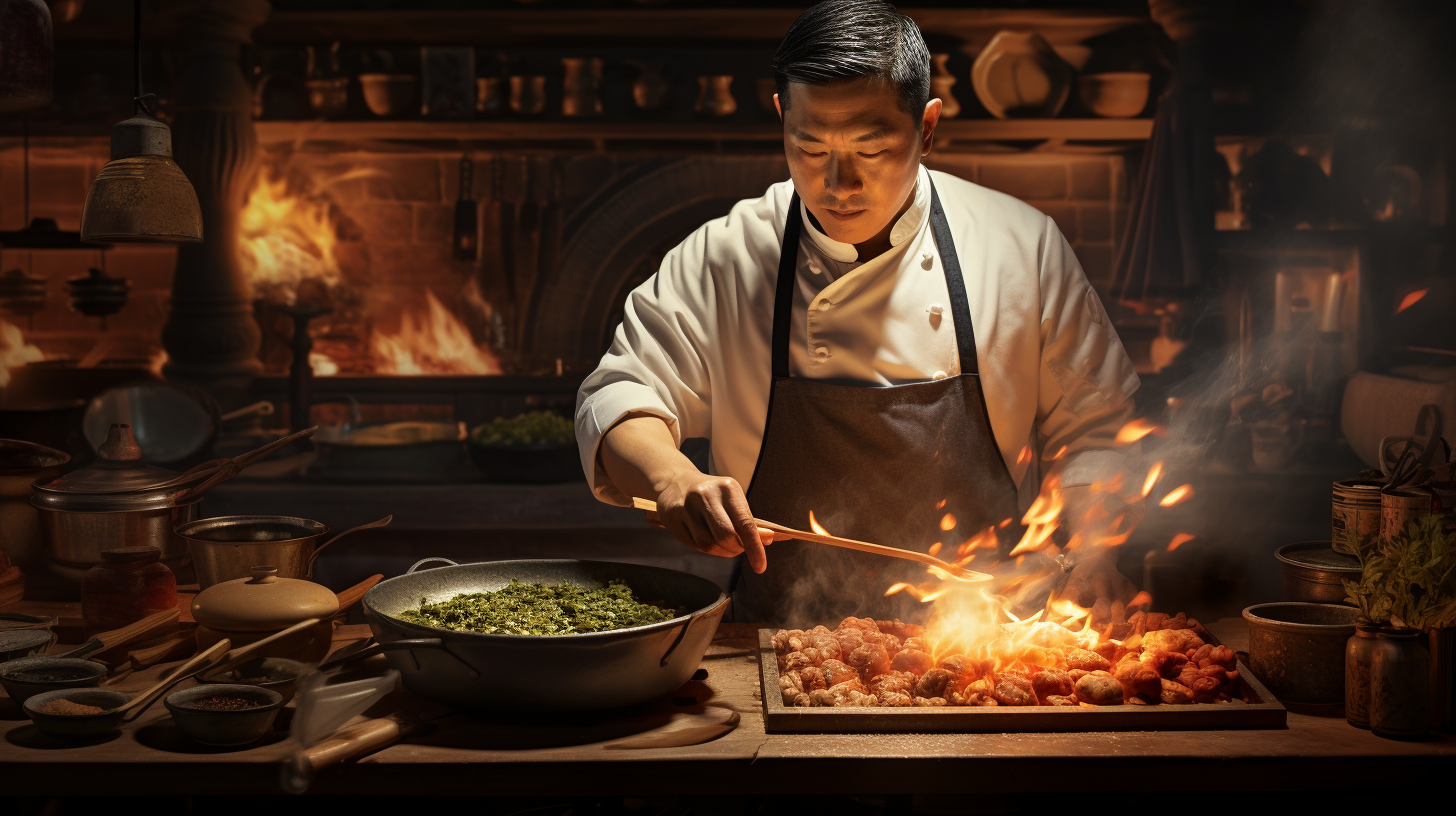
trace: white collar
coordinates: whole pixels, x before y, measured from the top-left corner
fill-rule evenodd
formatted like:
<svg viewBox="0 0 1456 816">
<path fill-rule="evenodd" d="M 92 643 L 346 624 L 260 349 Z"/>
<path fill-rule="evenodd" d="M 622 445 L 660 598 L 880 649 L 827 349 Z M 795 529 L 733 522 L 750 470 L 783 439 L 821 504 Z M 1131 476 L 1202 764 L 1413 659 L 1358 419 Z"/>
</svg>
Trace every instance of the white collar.
<svg viewBox="0 0 1456 816">
<path fill-rule="evenodd" d="M 889 238 L 892 247 L 899 245 L 920 232 L 930 208 L 930 182 L 927 169 L 921 164 L 911 205 L 897 220 L 891 231 Z M 801 214 L 804 230 L 818 249 L 829 258 L 841 263 L 853 263 L 871 260 L 859 258 L 855 245 L 833 240 L 816 227 L 801 199 Z"/>
</svg>

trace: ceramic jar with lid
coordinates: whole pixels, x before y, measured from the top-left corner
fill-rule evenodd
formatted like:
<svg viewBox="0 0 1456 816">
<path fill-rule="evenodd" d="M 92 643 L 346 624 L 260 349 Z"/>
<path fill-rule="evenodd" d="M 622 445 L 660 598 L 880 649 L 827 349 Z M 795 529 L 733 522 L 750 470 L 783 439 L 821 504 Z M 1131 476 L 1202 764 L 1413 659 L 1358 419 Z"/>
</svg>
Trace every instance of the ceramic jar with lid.
<svg viewBox="0 0 1456 816">
<path fill-rule="evenodd" d="M 1428 733 L 1430 725 L 1430 657 L 1421 639 L 1421 633 L 1411 629 L 1387 629 L 1378 632 L 1376 645 L 1372 653 L 1371 666 L 1369 718 L 1370 729 L 1379 736 L 1400 739 L 1418 738 Z"/>
<path fill-rule="evenodd" d="M 260 656 L 285 658 L 307 662 L 318 662 L 328 653 L 332 640 L 332 617 L 340 610 L 338 596 L 322 585 L 306 580 L 279 577 L 275 566 L 258 566 L 251 568 L 251 577 L 222 582 L 205 589 L 195 597 L 191 607 L 192 615 L 200 626 L 198 632 L 199 648 L 205 648 L 223 638 L 230 638 L 234 647 L 248 644 L 307 619 L 316 618 L 321 622 L 307 632 L 280 641 Z"/>
<path fill-rule="evenodd" d="M 102 563 L 90 569 L 84 577 L 82 585 L 82 609 L 83 627 L 87 635 L 121 628 L 157 612 L 173 609 L 177 602 L 177 582 L 174 573 L 164 564 L 160 563 L 160 550 L 152 546 L 134 546 L 102 551 Z"/>
</svg>

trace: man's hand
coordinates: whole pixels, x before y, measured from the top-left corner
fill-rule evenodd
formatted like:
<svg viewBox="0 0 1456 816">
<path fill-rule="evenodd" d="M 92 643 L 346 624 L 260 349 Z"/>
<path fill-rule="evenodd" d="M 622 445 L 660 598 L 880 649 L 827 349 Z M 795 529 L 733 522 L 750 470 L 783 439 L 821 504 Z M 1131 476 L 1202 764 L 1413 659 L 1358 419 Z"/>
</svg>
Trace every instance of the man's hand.
<svg viewBox="0 0 1456 816">
<path fill-rule="evenodd" d="M 757 530 L 742 487 L 734 479 L 703 474 L 680 452 L 671 431 L 661 417 L 645 414 L 630 414 L 605 433 L 598 451 L 599 461 L 616 488 L 629 496 L 655 499 L 662 524 L 687 546 L 711 555 L 731 557 L 746 553 L 750 567 L 759 574 L 766 569 L 765 545 L 772 541 L 772 533 Z"/>
<path fill-rule="evenodd" d="M 772 541 L 772 533 L 759 530 L 755 524 L 742 487 L 733 478 L 709 476 L 693 470 L 674 477 L 657 496 L 658 513 L 663 525 L 685 544 L 706 554 L 731 558 L 745 552 L 750 566 L 756 573 L 762 573 L 766 567 L 765 545 Z"/>
</svg>

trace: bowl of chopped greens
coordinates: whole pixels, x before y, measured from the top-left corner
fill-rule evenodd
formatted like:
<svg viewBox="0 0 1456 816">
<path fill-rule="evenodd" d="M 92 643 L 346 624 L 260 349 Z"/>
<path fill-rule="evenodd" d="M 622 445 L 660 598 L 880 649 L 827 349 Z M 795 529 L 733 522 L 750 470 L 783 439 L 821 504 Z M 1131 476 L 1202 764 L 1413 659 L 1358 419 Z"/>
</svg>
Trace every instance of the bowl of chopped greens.
<svg viewBox="0 0 1456 816">
<path fill-rule="evenodd" d="M 575 711 L 622 707 L 661 697 L 682 685 L 696 671 L 728 604 L 727 596 L 713 581 L 676 570 L 633 564 L 560 559 L 503 561 L 461 564 L 410 572 L 377 584 L 363 599 L 364 614 L 379 644 L 412 692 L 454 706 L 476 710 Z"/>
<path fill-rule="evenodd" d="M 582 480 L 583 476 L 572 420 L 550 411 L 533 411 L 510 418 L 497 418 L 472 429 L 467 440 L 472 459 L 487 481 L 506 483 L 555 483 Z"/>
</svg>

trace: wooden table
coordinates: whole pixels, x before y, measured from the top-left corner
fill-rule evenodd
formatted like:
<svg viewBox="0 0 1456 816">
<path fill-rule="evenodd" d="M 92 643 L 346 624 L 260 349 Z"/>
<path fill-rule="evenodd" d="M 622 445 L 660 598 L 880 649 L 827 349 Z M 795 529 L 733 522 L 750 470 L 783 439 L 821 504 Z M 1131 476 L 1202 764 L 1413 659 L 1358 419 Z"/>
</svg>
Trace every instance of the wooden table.
<svg viewBox="0 0 1456 816">
<path fill-rule="evenodd" d="M 1456 755 L 1456 738 L 1448 735 L 1421 742 L 1386 741 L 1337 719 L 1289 714 L 1287 730 L 1059 734 L 773 735 L 764 733 L 751 627 L 725 624 L 703 663 L 707 678 L 684 689 L 681 706 L 666 700 L 631 717 L 601 718 L 590 715 L 502 723 L 450 715 L 434 730 L 355 762 L 323 770 L 310 790 L 315 793 L 496 795 L 753 794 L 833 792 L 872 794 L 1090 790 L 1309 789 L 1443 783 Z M 279 763 L 290 751 L 282 739 L 243 750 L 202 750 L 185 741 L 159 703 L 118 737 L 97 745 L 67 746 L 51 743 L 13 709 L 0 712 L 0 760 L 6 793 L 14 795 L 159 794 L 188 795 L 260 794 L 278 791 Z M 711 742 L 683 747 L 619 749 L 624 737 L 652 738 L 696 722 L 721 720 L 731 709 L 742 717 L 737 729 Z M 1241 649 L 1245 636 L 1242 620 L 1224 620 L 1211 627 L 1224 642 Z M 430 705 L 403 693 L 381 704 L 430 712 Z"/>
</svg>

